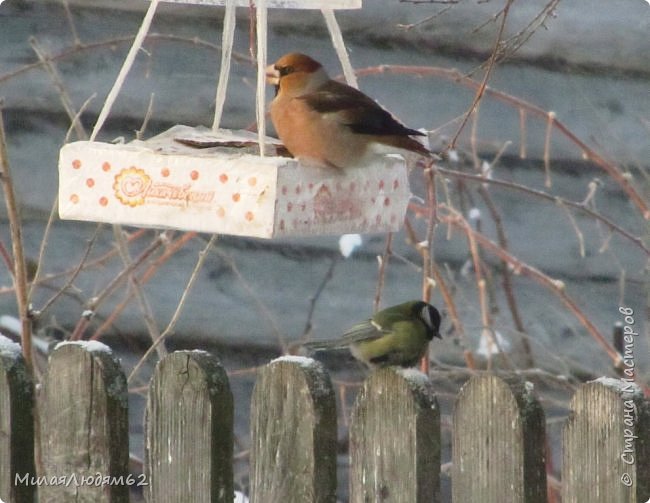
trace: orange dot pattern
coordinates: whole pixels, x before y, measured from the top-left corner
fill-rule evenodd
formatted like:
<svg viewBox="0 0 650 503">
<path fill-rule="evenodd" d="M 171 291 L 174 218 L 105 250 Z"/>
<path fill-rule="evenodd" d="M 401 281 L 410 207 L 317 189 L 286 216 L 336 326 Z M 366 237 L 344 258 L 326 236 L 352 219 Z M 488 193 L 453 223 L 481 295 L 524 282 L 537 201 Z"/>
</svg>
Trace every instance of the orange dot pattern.
<svg viewBox="0 0 650 503">
<path fill-rule="evenodd" d="M 370 229 L 396 223 L 403 217 L 394 213 L 395 209 L 401 205 L 396 203 L 398 196 L 390 192 L 403 192 L 404 179 L 390 176 L 380 180 L 372 179 L 346 181 L 344 177 L 330 180 L 324 183 L 311 181 L 284 184 L 277 189 L 283 200 L 279 208 L 283 208 L 285 215 L 277 222 L 280 232 L 297 231 L 316 225 L 352 218 L 360 228 Z M 225 171 L 209 174 L 218 198 L 213 201 L 213 215 L 218 219 L 238 218 L 247 223 L 253 223 L 258 217 L 254 207 L 256 199 L 260 202 L 260 192 L 248 188 L 257 188 L 260 184 L 258 176 L 244 175 L 240 177 L 236 171 Z M 121 172 L 126 166 L 115 166 L 107 161 L 97 164 L 89 163 L 83 158 L 70 161 L 71 168 L 75 170 L 85 168 L 90 172 L 97 173 L 98 167 L 112 178 Z M 105 208 L 110 206 L 114 196 L 113 192 L 103 195 L 96 192 L 104 183 L 100 175 L 82 178 L 85 188 L 95 191 L 94 202 Z M 165 166 L 158 169 L 158 184 L 169 183 L 170 191 L 175 188 L 176 179 L 163 182 L 162 179 L 172 177 L 172 168 Z M 194 182 L 198 180 L 207 172 L 196 169 L 179 172 Z M 68 196 L 70 203 L 75 205 L 88 198 L 88 193 L 81 190 Z M 353 216 L 355 207 L 363 206 L 373 204 L 374 211 L 370 214 Z M 321 191 L 325 191 L 324 201 L 319 210 L 314 203 Z M 230 198 L 232 203 L 221 205 L 223 198 Z M 232 182 L 234 189 L 227 190 L 225 186 Z M 192 190 L 193 184 L 187 186 Z"/>
</svg>

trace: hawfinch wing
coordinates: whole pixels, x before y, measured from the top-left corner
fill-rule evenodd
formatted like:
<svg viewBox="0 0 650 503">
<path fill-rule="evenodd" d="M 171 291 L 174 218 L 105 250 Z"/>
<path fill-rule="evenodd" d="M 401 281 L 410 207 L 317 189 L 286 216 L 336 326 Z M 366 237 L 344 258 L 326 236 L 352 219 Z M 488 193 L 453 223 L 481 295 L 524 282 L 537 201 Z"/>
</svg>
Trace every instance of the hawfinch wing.
<svg viewBox="0 0 650 503">
<path fill-rule="evenodd" d="M 381 136 L 389 135 L 406 136 L 416 135 L 423 136 L 421 132 L 406 127 L 373 100 L 356 89 L 336 81 L 329 80 L 316 91 L 303 95 L 298 98 L 305 101 L 308 106 L 315 111 L 322 114 L 336 114 L 338 122 L 348 127 L 353 133 Z"/>
</svg>

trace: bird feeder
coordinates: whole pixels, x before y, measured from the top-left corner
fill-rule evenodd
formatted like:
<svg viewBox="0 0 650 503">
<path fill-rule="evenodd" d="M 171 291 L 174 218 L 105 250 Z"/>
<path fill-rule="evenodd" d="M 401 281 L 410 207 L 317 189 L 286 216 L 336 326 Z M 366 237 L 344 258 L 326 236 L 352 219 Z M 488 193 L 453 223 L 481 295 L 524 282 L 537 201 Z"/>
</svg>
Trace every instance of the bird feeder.
<svg viewBox="0 0 650 503">
<path fill-rule="evenodd" d="M 175 3 L 226 6 L 222 46 L 222 59 L 216 98 L 215 116 L 212 128 L 178 125 L 148 140 L 116 144 L 95 141 L 149 28 L 159 0 L 152 0 L 141 27 L 99 115 L 89 141 L 78 141 L 63 146 L 59 158 L 59 214 L 62 219 L 94 221 L 145 227 L 167 228 L 267 238 L 282 236 L 398 231 L 403 221 L 410 195 L 406 165 L 401 156 L 387 155 L 372 165 L 342 171 L 301 166 L 297 160 L 279 155 L 280 141 L 265 136 L 266 8 L 320 9 L 324 16 L 348 83 L 356 87 L 356 82 L 333 10 L 361 8 L 361 0 L 255 0 L 257 29 L 257 133 L 219 129 L 228 79 L 234 32 L 236 6 L 249 7 L 249 0 L 163 0 Z"/>
</svg>

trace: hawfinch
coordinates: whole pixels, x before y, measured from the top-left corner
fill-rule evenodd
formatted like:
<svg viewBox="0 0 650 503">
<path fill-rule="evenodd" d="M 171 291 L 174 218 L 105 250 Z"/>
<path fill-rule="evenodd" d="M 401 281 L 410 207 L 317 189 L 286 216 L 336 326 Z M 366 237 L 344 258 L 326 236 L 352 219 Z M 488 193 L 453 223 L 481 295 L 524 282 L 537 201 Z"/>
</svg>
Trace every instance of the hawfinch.
<svg viewBox="0 0 650 503">
<path fill-rule="evenodd" d="M 406 127 L 375 101 L 358 90 L 347 85 L 330 79 L 320 63 L 303 54 L 291 53 L 282 57 L 266 70 L 267 82 L 275 86 L 276 94 L 270 108 L 272 122 L 279 137 L 289 152 L 304 164 L 331 167 L 340 169 L 364 165 L 376 155 L 409 151 L 428 157 L 433 154 L 411 136 L 424 136 L 421 132 Z"/>
</svg>

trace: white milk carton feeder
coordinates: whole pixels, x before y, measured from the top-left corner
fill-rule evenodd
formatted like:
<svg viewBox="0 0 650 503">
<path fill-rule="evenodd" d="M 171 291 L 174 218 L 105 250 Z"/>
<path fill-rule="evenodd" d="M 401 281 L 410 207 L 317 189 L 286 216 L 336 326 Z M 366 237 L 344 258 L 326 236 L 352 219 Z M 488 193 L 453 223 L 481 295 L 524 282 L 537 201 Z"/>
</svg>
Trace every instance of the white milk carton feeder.
<svg viewBox="0 0 650 503">
<path fill-rule="evenodd" d="M 264 124 L 260 125 L 260 134 L 219 129 L 216 115 L 214 128 L 178 126 L 148 140 L 119 144 L 85 141 L 70 143 L 61 148 L 59 159 L 59 214 L 62 219 L 93 221 L 144 227 L 167 228 L 265 238 L 285 236 L 397 231 L 402 224 L 410 197 L 407 168 L 402 157 L 387 155 L 370 166 L 342 171 L 302 166 L 294 159 L 277 155 L 280 142 L 264 136 Z M 315 8 L 359 8 L 361 0 L 267 0 L 268 7 Z M 263 74 L 258 76 L 258 116 L 264 117 Z M 127 60 L 107 101 L 116 95 L 132 61 Z M 227 0 L 164 0 L 180 3 L 223 5 Z M 104 107 L 91 138 L 95 137 L 112 102 Z M 228 1 L 227 10 L 239 5 L 249 6 L 249 0 Z M 158 2 L 154 0 L 147 15 L 149 23 Z M 140 32 L 142 41 L 148 27 L 146 17 Z M 221 73 L 219 86 L 224 89 L 228 78 Z M 137 36 L 132 51 L 134 57 L 139 49 Z M 258 73 L 267 63 L 258 61 Z M 217 107 L 224 102 L 217 93 Z M 260 156 L 260 143 L 265 154 Z M 233 25 L 227 37 L 232 37 Z"/>
</svg>

